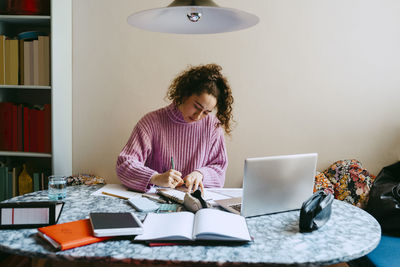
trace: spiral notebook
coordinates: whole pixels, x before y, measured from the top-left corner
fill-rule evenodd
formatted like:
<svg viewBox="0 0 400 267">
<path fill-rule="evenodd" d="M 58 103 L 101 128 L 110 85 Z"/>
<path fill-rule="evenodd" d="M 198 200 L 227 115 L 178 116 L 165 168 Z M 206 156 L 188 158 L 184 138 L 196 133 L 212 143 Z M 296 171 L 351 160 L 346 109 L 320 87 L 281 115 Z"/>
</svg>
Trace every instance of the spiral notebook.
<svg viewBox="0 0 400 267">
<path fill-rule="evenodd" d="M 157 194 L 158 194 L 167 198 L 171 200 L 180 204 L 183 204 L 185 195 L 185 192 L 179 190 L 168 188 L 160 188 L 156 190 Z"/>
</svg>

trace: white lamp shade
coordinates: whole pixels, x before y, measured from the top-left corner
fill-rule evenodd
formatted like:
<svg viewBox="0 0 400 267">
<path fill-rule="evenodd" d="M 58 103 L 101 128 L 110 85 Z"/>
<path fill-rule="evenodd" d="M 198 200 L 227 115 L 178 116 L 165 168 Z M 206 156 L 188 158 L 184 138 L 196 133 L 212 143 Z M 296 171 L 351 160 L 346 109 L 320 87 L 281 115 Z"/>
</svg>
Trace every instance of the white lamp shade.
<svg viewBox="0 0 400 267">
<path fill-rule="evenodd" d="M 259 22 L 259 18 L 254 15 L 237 9 L 212 6 L 168 6 L 170 7 L 152 9 L 141 11 L 130 15 L 127 20 L 130 25 L 149 31 L 182 34 L 209 34 L 236 31 L 244 29 L 253 26 Z M 201 13 L 201 17 L 196 23 L 189 20 L 188 15 L 192 13 Z"/>
</svg>

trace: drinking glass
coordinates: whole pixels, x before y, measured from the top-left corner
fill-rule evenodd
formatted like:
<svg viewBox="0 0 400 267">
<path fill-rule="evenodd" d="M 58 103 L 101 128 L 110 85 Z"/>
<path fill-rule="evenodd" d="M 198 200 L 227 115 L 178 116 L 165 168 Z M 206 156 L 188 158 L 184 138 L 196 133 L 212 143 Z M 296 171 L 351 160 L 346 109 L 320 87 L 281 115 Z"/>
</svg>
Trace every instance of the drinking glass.
<svg viewBox="0 0 400 267">
<path fill-rule="evenodd" d="M 67 177 L 62 175 L 53 175 L 48 177 L 49 178 L 48 187 L 48 198 L 51 200 L 61 200 L 65 198 L 66 196 L 67 190 L 66 185 L 67 187 Z"/>
</svg>

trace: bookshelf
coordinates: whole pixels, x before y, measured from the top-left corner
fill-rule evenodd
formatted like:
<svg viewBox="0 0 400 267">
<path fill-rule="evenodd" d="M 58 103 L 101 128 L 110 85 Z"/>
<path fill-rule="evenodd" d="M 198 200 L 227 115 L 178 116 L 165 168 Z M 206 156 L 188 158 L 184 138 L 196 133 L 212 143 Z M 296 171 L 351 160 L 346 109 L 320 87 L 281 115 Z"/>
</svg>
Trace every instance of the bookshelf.
<svg viewBox="0 0 400 267">
<path fill-rule="evenodd" d="M 46 171 L 53 174 L 57 174 L 72 175 L 72 0 L 61 1 L 51 0 L 51 6 L 50 15 L 0 15 L 0 33 L 9 37 L 17 36 L 20 32 L 35 31 L 46 33 L 49 37 L 49 80 L 48 85 L 18 84 L 4 84 L 0 85 L 0 102 L 15 103 L 15 105 L 47 105 L 51 106 L 50 126 L 51 136 L 45 140 L 51 140 L 49 151 L 22 151 L 25 149 L 0 149 L 0 162 L 12 165 L 25 163 L 30 165 L 30 171 L 35 172 Z M 21 83 L 20 76 L 18 83 Z"/>
</svg>

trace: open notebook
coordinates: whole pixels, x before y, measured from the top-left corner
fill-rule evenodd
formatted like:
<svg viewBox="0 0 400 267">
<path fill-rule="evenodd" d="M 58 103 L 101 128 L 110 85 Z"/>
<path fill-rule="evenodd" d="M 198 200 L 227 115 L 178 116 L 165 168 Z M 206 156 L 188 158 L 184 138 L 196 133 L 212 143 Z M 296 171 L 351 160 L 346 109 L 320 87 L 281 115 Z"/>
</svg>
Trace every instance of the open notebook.
<svg viewBox="0 0 400 267">
<path fill-rule="evenodd" d="M 135 238 L 136 241 L 198 241 L 202 240 L 213 241 L 222 241 L 245 242 L 251 241 L 251 239 L 246 222 L 244 217 L 234 214 L 214 209 L 202 209 L 195 213 L 187 212 L 163 213 L 149 213 L 144 222 L 144 233 Z"/>
</svg>

